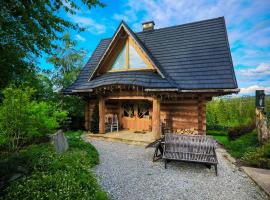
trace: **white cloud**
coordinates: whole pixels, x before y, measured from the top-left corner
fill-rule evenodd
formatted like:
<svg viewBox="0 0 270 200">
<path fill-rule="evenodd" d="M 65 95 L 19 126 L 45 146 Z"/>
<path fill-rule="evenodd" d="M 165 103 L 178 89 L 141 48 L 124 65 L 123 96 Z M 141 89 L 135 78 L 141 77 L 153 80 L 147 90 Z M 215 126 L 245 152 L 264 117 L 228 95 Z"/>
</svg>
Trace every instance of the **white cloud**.
<svg viewBox="0 0 270 200">
<path fill-rule="evenodd" d="M 106 31 L 106 27 L 103 25 L 98 23 L 92 19 L 88 17 L 76 16 L 71 16 L 71 19 L 75 22 L 79 24 L 81 26 L 86 27 L 86 29 L 90 32 L 94 34 L 101 34 L 105 32 Z"/>
<path fill-rule="evenodd" d="M 241 88 L 240 90 L 240 93 L 238 94 L 243 95 L 254 95 L 256 90 L 265 90 L 266 95 L 267 94 L 270 93 L 270 87 L 264 87 L 257 85 L 252 85 L 245 88 Z"/>
<path fill-rule="evenodd" d="M 263 63 L 259 64 L 256 68 L 252 69 L 243 69 L 239 70 L 242 75 L 243 76 L 247 76 L 252 78 L 256 78 L 264 76 L 269 76 L 270 79 L 270 63 Z"/>
<path fill-rule="evenodd" d="M 218 17 L 225 16 L 226 23 L 234 62 L 237 65 L 254 66 L 261 62 L 270 62 L 270 55 L 267 49 L 270 45 L 270 21 L 266 15 L 269 11 L 270 5 L 270 1 L 261 0 L 259 1 L 233 0 L 216 0 L 218 1 L 200 0 L 193 1 L 187 0 L 158 0 L 154 1 L 144 0 L 128 0 L 121 10 L 123 11 L 114 15 L 114 19 L 120 20 L 123 19 L 133 25 L 136 31 L 141 31 L 141 22 L 149 20 L 154 20 L 157 28 L 169 26 Z"/>
<path fill-rule="evenodd" d="M 86 39 L 80 35 L 78 34 L 77 33 L 76 38 L 77 40 L 81 41 L 85 41 Z"/>
<path fill-rule="evenodd" d="M 240 69 L 236 70 L 236 74 L 238 78 L 238 80 L 242 82 L 251 81 L 255 81 L 258 83 L 264 84 L 264 85 L 269 83 L 270 81 L 270 63 L 260 63 L 256 68 L 252 68 Z"/>
</svg>

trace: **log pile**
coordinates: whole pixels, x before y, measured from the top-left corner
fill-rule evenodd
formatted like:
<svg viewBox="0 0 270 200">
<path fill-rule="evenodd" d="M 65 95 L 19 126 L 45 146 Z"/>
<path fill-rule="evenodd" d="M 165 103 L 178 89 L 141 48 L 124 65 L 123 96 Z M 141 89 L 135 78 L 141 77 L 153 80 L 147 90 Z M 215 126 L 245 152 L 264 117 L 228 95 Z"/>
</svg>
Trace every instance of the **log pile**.
<svg viewBox="0 0 270 200">
<path fill-rule="evenodd" d="M 177 128 L 176 133 L 180 134 L 184 134 L 197 135 L 198 133 L 198 131 L 193 128 L 189 129 L 178 129 Z"/>
</svg>

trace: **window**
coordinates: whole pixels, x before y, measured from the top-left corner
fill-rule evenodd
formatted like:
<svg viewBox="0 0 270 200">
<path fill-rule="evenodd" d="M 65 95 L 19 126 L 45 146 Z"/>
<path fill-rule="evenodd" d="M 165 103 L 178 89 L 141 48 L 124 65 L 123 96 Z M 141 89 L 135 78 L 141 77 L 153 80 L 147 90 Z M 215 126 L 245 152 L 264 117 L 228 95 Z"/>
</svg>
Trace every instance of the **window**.
<svg viewBox="0 0 270 200">
<path fill-rule="evenodd" d="M 126 45 L 124 45 L 124 46 L 119 54 L 116 59 L 112 66 L 111 70 L 124 70 L 125 68 L 125 59 Z"/>
<path fill-rule="evenodd" d="M 132 39 L 128 39 L 123 47 L 120 52 L 113 64 L 110 71 L 120 71 L 132 69 L 131 70 L 141 69 L 145 69 L 149 68 L 142 58 L 139 54 L 134 46 L 136 44 L 130 44 L 133 43 L 131 40 Z"/>
<path fill-rule="evenodd" d="M 129 44 L 129 67 L 130 69 L 143 68 L 147 68 L 146 64 L 145 63 L 141 57 L 139 55 L 132 45 Z"/>
</svg>

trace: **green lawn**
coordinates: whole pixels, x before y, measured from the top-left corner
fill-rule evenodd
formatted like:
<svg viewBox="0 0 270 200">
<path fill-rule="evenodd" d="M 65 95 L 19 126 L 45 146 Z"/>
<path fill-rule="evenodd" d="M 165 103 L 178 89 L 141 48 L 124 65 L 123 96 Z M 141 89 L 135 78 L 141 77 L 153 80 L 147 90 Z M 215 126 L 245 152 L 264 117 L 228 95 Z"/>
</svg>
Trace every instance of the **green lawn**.
<svg viewBox="0 0 270 200">
<path fill-rule="evenodd" d="M 107 194 L 103 191 L 102 191 L 90 169 L 92 167 L 99 163 L 98 153 L 92 145 L 81 140 L 80 136 L 82 132 L 67 132 L 70 147 L 68 151 L 60 155 L 55 153 L 52 145 L 48 143 L 31 145 L 23 149 L 16 155 L 10 155 L 4 158 L 2 156 L 0 163 L 0 177 L 7 180 L 14 174 L 23 174 L 23 177 L 11 182 L 4 190 L 1 194 L 0 199 L 108 199 Z"/>
</svg>

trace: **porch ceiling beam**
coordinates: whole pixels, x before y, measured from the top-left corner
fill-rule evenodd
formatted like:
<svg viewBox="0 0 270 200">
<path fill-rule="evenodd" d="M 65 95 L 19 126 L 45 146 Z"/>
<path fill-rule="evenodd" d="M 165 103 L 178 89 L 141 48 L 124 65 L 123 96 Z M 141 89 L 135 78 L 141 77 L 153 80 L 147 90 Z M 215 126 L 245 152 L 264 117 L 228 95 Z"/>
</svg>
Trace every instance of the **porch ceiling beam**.
<svg viewBox="0 0 270 200">
<path fill-rule="evenodd" d="M 145 90 L 146 92 L 150 92 L 154 91 L 152 92 L 157 91 L 179 91 L 179 89 L 175 88 L 158 88 L 154 89 L 146 88 Z"/>
<path fill-rule="evenodd" d="M 113 96 L 109 97 L 106 97 L 106 100 L 111 99 L 116 99 L 121 100 L 119 99 L 128 100 L 126 99 L 131 100 L 139 100 L 143 99 L 144 100 L 148 100 L 152 101 L 153 99 L 153 97 L 138 96 Z"/>
</svg>

